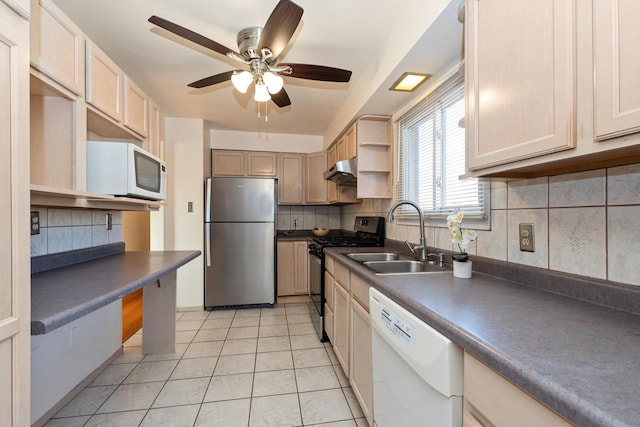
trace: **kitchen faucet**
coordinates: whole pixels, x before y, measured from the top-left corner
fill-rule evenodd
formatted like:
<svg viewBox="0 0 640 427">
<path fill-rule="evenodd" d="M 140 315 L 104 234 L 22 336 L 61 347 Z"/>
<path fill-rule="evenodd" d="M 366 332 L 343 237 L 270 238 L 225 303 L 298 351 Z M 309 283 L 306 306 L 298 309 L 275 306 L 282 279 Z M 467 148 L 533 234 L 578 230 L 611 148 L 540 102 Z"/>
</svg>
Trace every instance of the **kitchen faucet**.
<svg viewBox="0 0 640 427">
<path fill-rule="evenodd" d="M 405 242 L 413 254 L 418 250 L 421 250 L 420 255 L 420 261 L 427 261 L 428 256 L 427 251 L 426 241 L 424 227 L 424 214 L 421 208 L 415 203 L 411 201 L 406 200 L 402 200 L 394 204 L 389 211 L 387 216 L 387 220 L 389 223 L 393 223 L 394 219 L 393 213 L 399 206 L 404 205 L 410 205 L 414 207 L 418 212 L 420 221 L 420 245 L 412 247 L 410 243 L 406 239 Z"/>
</svg>

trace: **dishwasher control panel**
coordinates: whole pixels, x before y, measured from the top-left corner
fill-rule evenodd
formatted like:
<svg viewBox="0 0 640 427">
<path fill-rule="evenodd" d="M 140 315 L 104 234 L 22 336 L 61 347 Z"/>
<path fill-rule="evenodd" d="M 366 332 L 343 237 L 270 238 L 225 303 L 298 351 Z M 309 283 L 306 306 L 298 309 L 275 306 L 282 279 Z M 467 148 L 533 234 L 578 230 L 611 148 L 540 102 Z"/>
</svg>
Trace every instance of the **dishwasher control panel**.
<svg viewBox="0 0 640 427">
<path fill-rule="evenodd" d="M 415 328 L 405 321 L 393 311 L 384 305 L 380 304 L 379 314 L 382 325 L 394 335 L 398 341 L 412 349 L 415 347 Z"/>
</svg>

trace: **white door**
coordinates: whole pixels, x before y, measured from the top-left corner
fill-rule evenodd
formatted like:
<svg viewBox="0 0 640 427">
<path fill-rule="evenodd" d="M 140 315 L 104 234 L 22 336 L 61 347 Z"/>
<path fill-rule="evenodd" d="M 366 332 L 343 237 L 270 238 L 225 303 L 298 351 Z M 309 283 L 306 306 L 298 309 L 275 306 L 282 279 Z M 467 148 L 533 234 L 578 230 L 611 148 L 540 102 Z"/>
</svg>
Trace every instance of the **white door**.
<svg viewBox="0 0 640 427">
<path fill-rule="evenodd" d="M 29 391 L 30 383 L 30 274 L 29 221 L 27 217 L 29 213 L 29 29 L 29 23 L 0 2 L 0 94 L 0 183 L 0 259 L 0 379 L 0 426 L 30 426 Z"/>
</svg>

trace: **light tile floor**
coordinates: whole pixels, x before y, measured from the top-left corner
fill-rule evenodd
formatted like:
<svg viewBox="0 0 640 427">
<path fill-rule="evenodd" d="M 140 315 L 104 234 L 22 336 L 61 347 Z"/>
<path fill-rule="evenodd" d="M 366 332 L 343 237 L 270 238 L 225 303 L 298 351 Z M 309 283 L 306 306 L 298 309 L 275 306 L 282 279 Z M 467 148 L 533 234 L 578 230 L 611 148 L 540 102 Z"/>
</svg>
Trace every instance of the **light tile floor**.
<svg viewBox="0 0 640 427">
<path fill-rule="evenodd" d="M 219 311 L 194 311 L 178 312 L 176 316 L 177 342 L 175 353 L 147 356 L 141 354 L 142 332 L 135 333 L 124 345 L 123 353 L 47 423 L 45 427 L 108 426 L 126 427 L 237 426 L 311 426 L 364 427 L 367 423 L 330 344 L 322 344 L 315 334 L 306 303 L 279 304 L 272 308 Z"/>
</svg>

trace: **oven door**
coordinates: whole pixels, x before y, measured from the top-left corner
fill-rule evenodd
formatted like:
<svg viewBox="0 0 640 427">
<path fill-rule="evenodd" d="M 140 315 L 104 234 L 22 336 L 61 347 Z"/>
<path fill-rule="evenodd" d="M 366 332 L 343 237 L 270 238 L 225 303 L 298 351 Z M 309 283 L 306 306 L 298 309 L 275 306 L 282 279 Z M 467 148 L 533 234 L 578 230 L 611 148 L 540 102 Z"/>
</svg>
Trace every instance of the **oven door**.
<svg viewBox="0 0 640 427">
<path fill-rule="evenodd" d="M 322 258 L 310 252 L 308 256 L 309 264 L 309 291 L 310 303 L 312 306 L 311 313 L 312 321 L 321 341 L 324 341 L 323 307 L 324 304 L 323 299 L 323 273 Z"/>
</svg>

